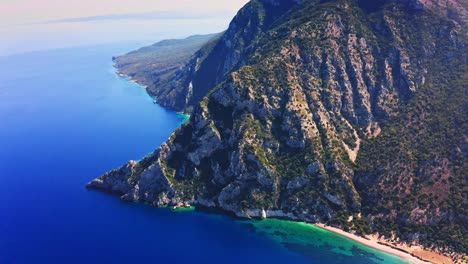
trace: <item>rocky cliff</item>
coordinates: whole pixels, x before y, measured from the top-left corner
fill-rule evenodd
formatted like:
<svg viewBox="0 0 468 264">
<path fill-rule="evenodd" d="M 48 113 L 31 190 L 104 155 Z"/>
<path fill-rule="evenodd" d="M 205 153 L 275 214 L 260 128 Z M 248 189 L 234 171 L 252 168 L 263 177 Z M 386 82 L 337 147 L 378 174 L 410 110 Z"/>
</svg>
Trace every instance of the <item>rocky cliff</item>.
<svg viewBox="0 0 468 264">
<path fill-rule="evenodd" d="M 190 121 L 177 130 L 155 153 L 138 162 L 134 161 L 91 182 L 88 186 L 118 193 L 125 200 L 147 202 L 156 206 L 174 205 L 185 202 L 228 211 L 240 217 L 277 217 L 313 222 L 324 222 L 359 232 L 378 232 L 386 235 L 466 252 L 467 248 L 466 179 L 467 135 L 466 121 L 468 107 L 466 95 L 467 71 L 466 7 L 464 1 L 408 0 L 391 1 L 349 0 L 319 1 L 253 0 L 242 9 L 219 40 L 200 50 L 185 67 L 192 73 L 184 76 L 185 103 L 182 107 L 192 112 Z M 441 237 L 433 231 L 443 227 L 445 233 Z"/>
<path fill-rule="evenodd" d="M 145 86 L 148 93 L 157 100 L 160 105 L 179 111 L 184 109 L 188 84 L 185 84 L 185 77 L 188 73 L 187 69 L 190 61 L 191 64 L 196 54 L 202 53 L 201 48 L 207 49 L 211 43 L 215 43 L 219 39 L 222 34 L 211 34 L 209 35 L 197 35 L 182 39 L 164 40 L 149 46 L 144 47 L 124 55 L 113 58 L 114 64 L 120 75 L 128 76 L 140 84 Z"/>
</svg>

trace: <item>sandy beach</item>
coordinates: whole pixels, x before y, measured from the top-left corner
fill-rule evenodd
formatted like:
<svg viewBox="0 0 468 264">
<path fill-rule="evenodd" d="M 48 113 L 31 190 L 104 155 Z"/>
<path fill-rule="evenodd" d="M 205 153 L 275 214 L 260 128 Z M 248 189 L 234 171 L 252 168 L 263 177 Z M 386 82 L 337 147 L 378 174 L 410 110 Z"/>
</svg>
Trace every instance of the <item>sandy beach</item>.
<svg viewBox="0 0 468 264">
<path fill-rule="evenodd" d="M 395 255 L 411 263 L 418 264 L 436 263 L 437 264 L 445 264 L 454 263 L 451 259 L 436 252 L 428 251 L 416 246 L 412 247 L 406 246 L 402 246 L 384 245 L 388 244 L 374 236 L 367 236 L 366 238 L 355 235 L 333 227 L 327 226 L 323 224 L 315 224 L 315 226 L 319 227 L 338 234 L 358 242 L 369 247 L 371 247 L 384 252 Z"/>
</svg>

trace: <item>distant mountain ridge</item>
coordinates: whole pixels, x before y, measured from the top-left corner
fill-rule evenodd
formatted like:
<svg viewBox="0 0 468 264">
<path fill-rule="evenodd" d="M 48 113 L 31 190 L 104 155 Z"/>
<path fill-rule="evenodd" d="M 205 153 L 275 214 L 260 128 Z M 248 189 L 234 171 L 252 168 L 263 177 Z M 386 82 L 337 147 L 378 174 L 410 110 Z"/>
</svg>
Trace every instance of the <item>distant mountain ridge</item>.
<svg viewBox="0 0 468 264">
<path fill-rule="evenodd" d="M 467 67 L 468 55 L 466 4 L 463 0 L 339 0 L 321 1 L 251 0 L 235 17 L 226 32 L 211 41 L 194 54 L 170 83 L 178 83 L 171 91 L 181 99 L 161 102 L 166 106 L 192 114 L 189 122 L 176 131 L 155 153 L 138 162 L 134 161 L 91 182 L 88 186 L 118 193 L 123 199 L 143 201 L 159 206 L 187 203 L 222 209 L 241 217 L 276 217 L 312 222 L 321 222 L 362 233 L 378 233 L 404 241 L 413 241 L 447 252 L 467 253 L 468 247 L 467 177 L 468 137 Z"/>
</svg>

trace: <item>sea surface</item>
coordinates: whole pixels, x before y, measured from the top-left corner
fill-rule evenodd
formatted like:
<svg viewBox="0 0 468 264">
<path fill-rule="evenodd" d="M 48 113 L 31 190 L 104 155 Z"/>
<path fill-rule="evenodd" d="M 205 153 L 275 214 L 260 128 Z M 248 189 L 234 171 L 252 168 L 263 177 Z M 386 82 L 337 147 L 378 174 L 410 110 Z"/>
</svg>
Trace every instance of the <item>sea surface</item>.
<svg viewBox="0 0 468 264">
<path fill-rule="evenodd" d="M 85 189 L 86 183 L 105 172 L 121 165 L 131 159 L 141 159 L 166 140 L 183 121 L 183 117 L 153 104 L 142 87 L 116 75 L 110 58 L 137 47 L 127 44 L 108 45 L 39 52 L 0 58 L 0 264 L 68 263 L 311 263 L 405 263 L 398 258 L 369 248 L 330 232 L 305 224 L 270 219 L 262 222 L 236 220 L 227 216 L 196 211 L 174 212 L 168 209 L 156 209 L 143 204 L 121 202 L 116 196 Z"/>
</svg>

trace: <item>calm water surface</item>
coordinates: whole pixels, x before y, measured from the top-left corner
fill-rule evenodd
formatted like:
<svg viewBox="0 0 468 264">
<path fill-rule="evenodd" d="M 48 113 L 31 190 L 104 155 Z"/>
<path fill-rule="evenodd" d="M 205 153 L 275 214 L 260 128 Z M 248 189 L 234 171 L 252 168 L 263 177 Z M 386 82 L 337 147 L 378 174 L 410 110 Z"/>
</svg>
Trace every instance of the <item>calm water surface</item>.
<svg viewBox="0 0 468 264">
<path fill-rule="evenodd" d="M 113 196 L 84 189 L 85 184 L 95 177 L 132 159 L 139 159 L 152 151 L 169 137 L 173 130 L 180 125 L 183 118 L 154 104 L 141 87 L 115 75 L 110 58 L 136 47 L 129 45 L 107 45 L 97 47 L 77 48 L 26 54 L 0 58 L 0 263 L 12 264 L 61 263 L 404 263 L 397 258 L 368 248 L 334 234 L 307 225 L 275 220 L 261 222 L 239 221 L 224 216 L 197 212 L 174 213 L 169 210 L 152 208 L 141 204 L 125 203 Z"/>
</svg>

